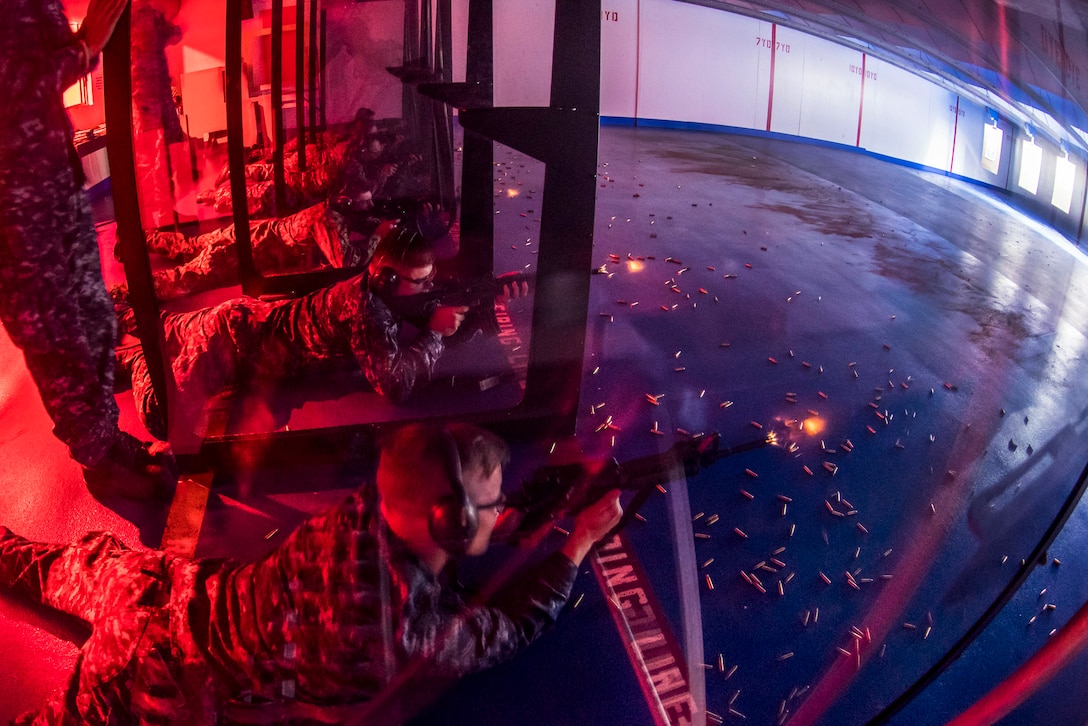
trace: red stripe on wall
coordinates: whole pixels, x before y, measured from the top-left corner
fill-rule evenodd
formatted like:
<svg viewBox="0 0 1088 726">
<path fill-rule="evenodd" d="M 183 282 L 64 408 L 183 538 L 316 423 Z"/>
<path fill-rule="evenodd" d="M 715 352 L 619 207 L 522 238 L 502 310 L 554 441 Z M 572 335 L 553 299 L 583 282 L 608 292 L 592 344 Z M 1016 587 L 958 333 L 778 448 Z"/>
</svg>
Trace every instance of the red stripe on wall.
<svg viewBox="0 0 1088 726">
<path fill-rule="evenodd" d="M 776 45 L 776 24 L 772 24 L 771 45 L 770 76 L 766 122 L 766 131 L 770 132 L 771 128 L 773 101 L 773 95 L 775 75 Z"/>
<path fill-rule="evenodd" d="M 856 142 L 856 146 L 860 148 L 860 139 L 862 128 L 862 122 L 864 103 L 864 99 L 866 72 L 866 54 L 863 53 L 862 57 L 861 76 L 861 91 L 859 103 L 859 110 Z"/>
</svg>

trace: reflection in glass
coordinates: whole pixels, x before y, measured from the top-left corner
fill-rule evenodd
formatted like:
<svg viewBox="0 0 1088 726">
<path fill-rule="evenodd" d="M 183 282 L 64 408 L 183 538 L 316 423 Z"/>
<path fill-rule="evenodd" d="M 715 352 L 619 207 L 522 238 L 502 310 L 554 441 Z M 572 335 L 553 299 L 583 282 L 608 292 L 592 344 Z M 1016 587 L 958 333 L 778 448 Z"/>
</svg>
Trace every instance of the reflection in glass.
<svg viewBox="0 0 1088 726">
<path fill-rule="evenodd" d="M 154 297 L 160 306 L 169 395 L 152 387 L 126 281 L 112 285 L 121 330 L 128 334 L 118 352 L 119 367 L 130 375 L 137 409 L 150 432 L 176 445 L 214 435 L 347 425 L 412 417 L 504 409 L 517 405 L 525 392 L 531 315 L 536 230 L 541 178 L 522 190 L 529 215 L 496 221 L 495 232 L 461 239 L 457 197 L 461 175 L 450 106 L 419 95 L 417 85 L 447 78 L 426 42 L 407 42 L 405 6 L 402 2 L 258 4 L 238 22 L 208 23 L 185 4 L 138 0 L 132 28 L 133 142 L 137 157 L 138 199 Z M 381 240 L 406 236 L 423 240 L 434 280 L 394 296 L 381 288 L 380 271 L 391 267 L 409 287 L 420 271 L 373 259 Z M 241 32 L 241 141 L 239 156 L 228 126 L 229 33 Z M 520 158 L 517 171 L 529 180 L 527 164 L 542 178 L 543 165 Z M 500 187 L 517 175 L 501 163 L 495 171 Z M 519 273 L 517 280 L 495 278 L 504 273 Z"/>
<path fill-rule="evenodd" d="M 289 424 L 292 409 L 307 397 L 329 400 L 351 394 L 378 394 L 386 408 L 409 402 L 441 374 L 445 376 L 440 393 L 482 394 L 501 385 L 506 389 L 475 402 L 516 404 L 520 395 L 517 377 L 503 346 L 514 327 L 507 302 L 529 293 L 525 276 L 466 280 L 439 274 L 436 252 L 444 241 L 426 238 L 415 225 L 393 225 L 381 238 L 367 271 L 297 298 L 272 301 L 243 296 L 205 308 L 162 316 L 167 357 L 177 386 L 176 413 L 198 435 L 228 424 L 213 417 L 230 417 L 230 393 L 260 407 L 263 424 L 282 429 Z M 140 418 L 154 435 L 165 439 L 169 433 L 139 345 L 119 350 L 119 367 L 129 374 Z M 126 333 L 136 334 L 127 306 L 119 306 L 119 322 Z M 364 414 L 374 416 L 376 407 L 370 404 Z M 423 404 L 434 405 L 433 394 Z M 459 376 L 462 388 L 454 389 Z"/>
</svg>

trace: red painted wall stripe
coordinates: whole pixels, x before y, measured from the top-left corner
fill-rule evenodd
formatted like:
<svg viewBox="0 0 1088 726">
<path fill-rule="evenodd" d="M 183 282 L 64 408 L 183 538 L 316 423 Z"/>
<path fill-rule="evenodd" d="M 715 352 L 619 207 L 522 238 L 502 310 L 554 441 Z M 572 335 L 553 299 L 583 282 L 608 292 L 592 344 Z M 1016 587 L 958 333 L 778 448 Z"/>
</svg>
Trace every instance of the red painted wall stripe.
<svg viewBox="0 0 1088 726">
<path fill-rule="evenodd" d="M 864 99 L 866 72 L 866 54 L 863 53 L 862 57 L 861 76 L 861 92 L 859 102 L 859 110 L 857 130 L 856 146 L 860 148 L 860 140 L 862 129 L 862 122 L 864 103 Z"/>
<path fill-rule="evenodd" d="M 776 31 L 777 25 L 772 23 L 770 69 L 770 75 L 766 121 L 766 131 L 771 132 L 771 127 L 773 102 L 775 73 L 776 49 Z"/>
</svg>

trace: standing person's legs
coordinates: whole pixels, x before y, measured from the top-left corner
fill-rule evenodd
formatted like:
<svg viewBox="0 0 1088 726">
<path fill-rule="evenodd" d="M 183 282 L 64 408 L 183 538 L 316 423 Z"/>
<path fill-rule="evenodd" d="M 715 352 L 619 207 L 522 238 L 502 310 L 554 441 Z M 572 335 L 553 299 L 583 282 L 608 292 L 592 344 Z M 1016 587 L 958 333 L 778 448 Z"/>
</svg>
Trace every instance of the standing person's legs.
<svg viewBox="0 0 1088 726">
<path fill-rule="evenodd" d="M 14 343 L 23 350 L 27 366 L 52 421 L 55 435 L 67 445 L 73 458 L 84 467 L 84 477 L 95 494 L 116 494 L 137 499 L 168 495 L 177 477 L 176 465 L 165 444 L 146 444 L 118 429 L 119 414 L 113 390 L 115 345 L 117 333 L 113 304 L 104 287 L 96 236 L 82 191 L 72 194 L 64 214 L 35 216 L 35 224 L 3 230 L 3 242 L 0 246 L 0 317 Z"/>
<path fill-rule="evenodd" d="M 54 223 L 34 229 L 5 230 L 13 238 L 0 249 L 0 317 L 14 343 L 23 350 L 27 365 L 55 427 L 53 433 L 67 445 L 74 459 L 84 465 L 92 465 L 102 460 L 119 435 L 118 412 L 112 389 L 113 354 L 116 326 L 111 304 L 103 285 L 96 240 L 93 251 L 87 249 L 94 236 L 94 228 L 57 233 L 62 225 Z M 78 215 L 85 210 L 81 191 L 72 198 L 73 223 L 89 225 L 89 220 Z M 89 275 L 91 279 L 83 280 L 79 275 Z"/>
</svg>

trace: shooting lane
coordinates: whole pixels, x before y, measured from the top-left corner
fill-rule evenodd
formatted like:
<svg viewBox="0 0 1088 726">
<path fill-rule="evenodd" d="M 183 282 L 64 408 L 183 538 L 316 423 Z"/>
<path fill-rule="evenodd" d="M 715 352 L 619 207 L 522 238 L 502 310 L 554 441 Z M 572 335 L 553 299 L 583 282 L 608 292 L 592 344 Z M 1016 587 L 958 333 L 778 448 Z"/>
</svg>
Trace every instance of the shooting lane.
<svg viewBox="0 0 1088 726">
<path fill-rule="evenodd" d="M 1027 658 L 1083 604 L 1088 590 L 1067 567 L 1084 533 L 1084 506 L 1051 544 L 1084 489 L 1088 385 L 1085 378 L 1086 262 L 1077 240 L 1082 201 L 1064 215 L 1041 207 L 1026 216 L 1008 203 L 1024 204 L 1009 157 L 1012 128 L 987 182 L 972 184 L 968 124 L 948 123 L 939 164 L 911 148 L 910 134 L 929 129 L 907 113 L 897 122 L 872 103 L 862 126 L 859 104 L 897 72 L 869 56 L 866 89 L 855 87 L 848 133 L 833 139 L 809 118 L 807 144 L 775 133 L 754 136 L 735 120 L 707 118 L 706 71 L 722 48 L 718 10 L 672 5 L 652 17 L 643 10 L 641 49 L 673 30 L 688 41 L 683 49 L 662 40 L 657 55 L 640 60 L 634 110 L 605 108 L 624 79 L 609 75 L 608 17 L 603 23 L 602 113 L 619 117 L 601 129 L 592 281 L 576 445 L 591 464 L 634 462 L 716 432 L 722 446 L 744 449 L 684 478 L 680 458 L 619 541 L 600 549 L 598 568 L 586 567 L 562 626 L 507 666 L 469 680 L 417 723 L 513 723 L 531 716 L 540 723 L 945 723 L 1011 672 L 1010 660 Z M 1069 694 L 1086 665 L 1082 658 L 1013 717 L 1015 723 L 1080 723 L 1081 707 Z M 533 205 L 505 192 L 510 179 L 501 171 L 496 190 L 499 217 L 532 215 Z M 734 95 L 723 94 L 721 116 L 747 112 Z M 974 116 L 969 103 L 952 96 L 950 119 Z M 795 64 L 804 40 L 779 26 Z M 680 30 L 667 20 L 687 12 L 700 18 Z M 967 648 L 985 626 L 984 650 Z M 565 446 L 544 438 L 534 452 Z M 880 153 L 898 135 L 898 155 Z M 531 463 L 507 479 L 532 477 Z M 668 61 L 687 52 L 693 67 Z"/>
<path fill-rule="evenodd" d="M 835 149 L 791 142 L 685 131 L 604 126 L 601 131 L 597 221 L 578 441 L 590 460 L 632 461 L 703 433 L 720 433 L 722 447 L 749 445 L 688 477 L 666 482 L 624 532 L 628 546 L 601 551 L 614 602 L 627 606 L 634 635 L 643 638 L 646 665 L 666 713 L 679 714 L 684 683 L 667 673 L 677 663 L 694 662 L 687 685 L 697 695 L 702 680 L 708 712 L 757 723 L 864 723 L 877 716 L 946 656 L 1013 582 L 1034 568 L 1038 544 L 1076 490 L 1082 471 L 1088 386 L 1084 373 L 1085 259 L 1058 235 L 963 182 Z M 542 723 L 565 723 L 566 701 L 579 702 L 577 723 L 658 723 L 647 701 L 595 578 L 586 574 L 562 627 L 509 666 L 482 675 L 435 708 L 433 723 L 460 723 L 449 714 L 495 714 L 490 723 L 511 723 L 519 712 L 542 714 Z M 1036 644 L 1053 628 L 1049 595 L 1005 627 L 1019 641 L 1029 617 L 1038 615 Z M 504 204 L 502 215 L 525 213 L 530 203 Z M 1067 616 L 1081 604 L 1075 591 L 1063 606 Z M 548 688 L 524 687 L 546 673 Z"/>
</svg>

